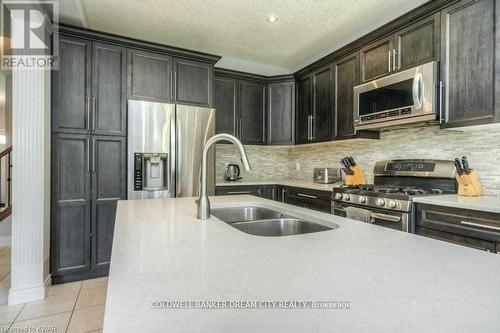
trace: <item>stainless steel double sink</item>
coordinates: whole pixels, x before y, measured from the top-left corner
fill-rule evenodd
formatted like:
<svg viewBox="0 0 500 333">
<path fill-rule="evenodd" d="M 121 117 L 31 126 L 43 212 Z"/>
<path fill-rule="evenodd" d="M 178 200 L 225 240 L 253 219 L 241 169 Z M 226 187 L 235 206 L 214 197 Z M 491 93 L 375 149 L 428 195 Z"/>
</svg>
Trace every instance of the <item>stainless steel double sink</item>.
<svg viewBox="0 0 500 333">
<path fill-rule="evenodd" d="M 262 207 L 254 206 L 247 206 L 245 207 L 239 207 L 217 208 L 211 210 L 212 215 L 233 227 L 243 232 L 254 235 L 261 236 L 288 236 L 332 230 L 339 227 L 335 224 L 330 227 L 326 226 L 307 220 L 289 215 L 286 215 L 281 212 Z"/>
</svg>

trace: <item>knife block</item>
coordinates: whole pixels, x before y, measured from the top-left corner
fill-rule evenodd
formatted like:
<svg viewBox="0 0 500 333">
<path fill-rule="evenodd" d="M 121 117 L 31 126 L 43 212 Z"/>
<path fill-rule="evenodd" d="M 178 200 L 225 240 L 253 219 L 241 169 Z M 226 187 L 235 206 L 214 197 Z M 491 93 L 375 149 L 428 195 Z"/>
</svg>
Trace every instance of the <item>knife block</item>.
<svg viewBox="0 0 500 333">
<path fill-rule="evenodd" d="M 461 196 L 473 197 L 474 196 L 483 196 L 484 192 L 483 188 L 476 170 L 471 170 L 469 174 L 456 175 L 456 179 L 458 183 L 458 195 Z"/>
<path fill-rule="evenodd" d="M 351 169 L 354 173 L 354 175 L 346 175 L 345 182 L 346 185 L 350 186 L 365 185 L 367 182 L 366 178 L 362 169 L 359 165 L 355 165 L 357 166 L 351 167 Z"/>
</svg>

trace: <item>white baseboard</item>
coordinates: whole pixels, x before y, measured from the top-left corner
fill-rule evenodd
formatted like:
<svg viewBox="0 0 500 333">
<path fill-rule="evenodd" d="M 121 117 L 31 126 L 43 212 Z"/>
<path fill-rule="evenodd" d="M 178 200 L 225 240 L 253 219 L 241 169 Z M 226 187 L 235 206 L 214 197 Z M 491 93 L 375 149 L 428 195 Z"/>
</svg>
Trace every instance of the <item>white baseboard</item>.
<svg viewBox="0 0 500 333">
<path fill-rule="evenodd" d="M 0 247 L 3 246 L 10 246 L 11 244 L 11 237 L 9 236 L 0 236 Z"/>
<path fill-rule="evenodd" d="M 25 289 L 16 290 L 10 289 L 8 299 L 8 305 L 12 305 L 41 300 L 45 299 L 45 288 L 44 284 L 39 286 Z"/>
<path fill-rule="evenodd" d="M 44 282 L 44 287 L 45 295 L 47 295 L 50 287 L 51 287 L 52 283 L 51 282 L 51 276 L 52 275 L 48 274 Z"/>
</svg>

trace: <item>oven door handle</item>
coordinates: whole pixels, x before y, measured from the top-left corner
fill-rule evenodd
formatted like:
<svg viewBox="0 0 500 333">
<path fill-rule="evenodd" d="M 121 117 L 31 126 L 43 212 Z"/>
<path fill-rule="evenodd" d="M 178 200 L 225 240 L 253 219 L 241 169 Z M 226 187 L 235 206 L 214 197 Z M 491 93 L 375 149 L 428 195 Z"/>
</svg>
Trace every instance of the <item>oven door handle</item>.
<svg viewBox="0 0 500 333">
<path fill-rule="evenodd" d="M 390 215 L 378 213 L 371 213 L 371 217 L 377 219 L 383 220 L 391 222 L 399 223 L 401 220 L 401 218 L 397 216 Z"/>
<path fill-rule="evenodd" d="M 414 77 L 412 89 L 413 101 L 414 105 L 419 109 L 423 108 L 422 107 L 422 102 L 423 96 L 422 97 L 423 90 L 423 86 L 422 88 L 423 82 L 423 78 L 421 73 L 416 73 L 415 77 Z"/>
<path fill-rule="evenodd" d="M 372 211 L 371 216 L 373 218 L 383 220 L 385 221 L 397 223 L 401 222 L 401 217 L 397 216 L 390 215 L 386 214 L 378 213 L 373 213 Z M 335 210 L 346 212 L 346 209 L 333 204 L 332 214 Z"/>
</svg>

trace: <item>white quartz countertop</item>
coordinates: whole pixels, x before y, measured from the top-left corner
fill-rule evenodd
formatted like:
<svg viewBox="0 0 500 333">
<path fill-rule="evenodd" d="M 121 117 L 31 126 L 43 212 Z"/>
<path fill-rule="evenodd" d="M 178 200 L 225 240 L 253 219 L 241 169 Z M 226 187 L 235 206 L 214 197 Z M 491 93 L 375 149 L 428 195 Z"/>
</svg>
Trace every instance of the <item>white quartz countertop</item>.
<svg viewBox="0 0 500 333">
<path fill-rule="evenodd" d="M 251 196 L 222 196 L 211 198 L 212 207 L 248 205 L 258 205 L 301 217 L 307 216 L 325 225 L 337 224 L 339 228 L 334 230 L 286 237 L 260 237 L 244 233 L 213 217 L 206 221 L 197 221 L 195 198 L 118 201 L 104 323 L 104 333 L 145 332 L 231 332 L 287 332 L 498 332 L 500 327 L 500 256 L 403 232 Z M 351 302 L 351 309 L 153 309 L 152 304 L 157 301 L 330 301 Z"/>
<path fill-rule="evenodd" d="M 310 189 L 326 191 L 331 192 L 334 187 L 338 187 L 343 183 L 326 184 L 322 184 L 307 180 L 280 179 L 273 180 L 265 179 L 242 178 L 242 179 L 236 181 L 216 180 L 216 186 L 236 186 L 259 185 L 277 185 L 294 187 Z"/>
<path fill-rule="evenodd" d="M 430 196 L 416 197 L 413 201 L 417 203 L 421 203 L 448 207 L 465 209 L 482 211 L 485 212 L 500 213 L 500 197 L 496 196 L 490 196 L 468 197 L 461 196 L 455 195 L 439 195 L 437 196 Z"/>
</svg>

